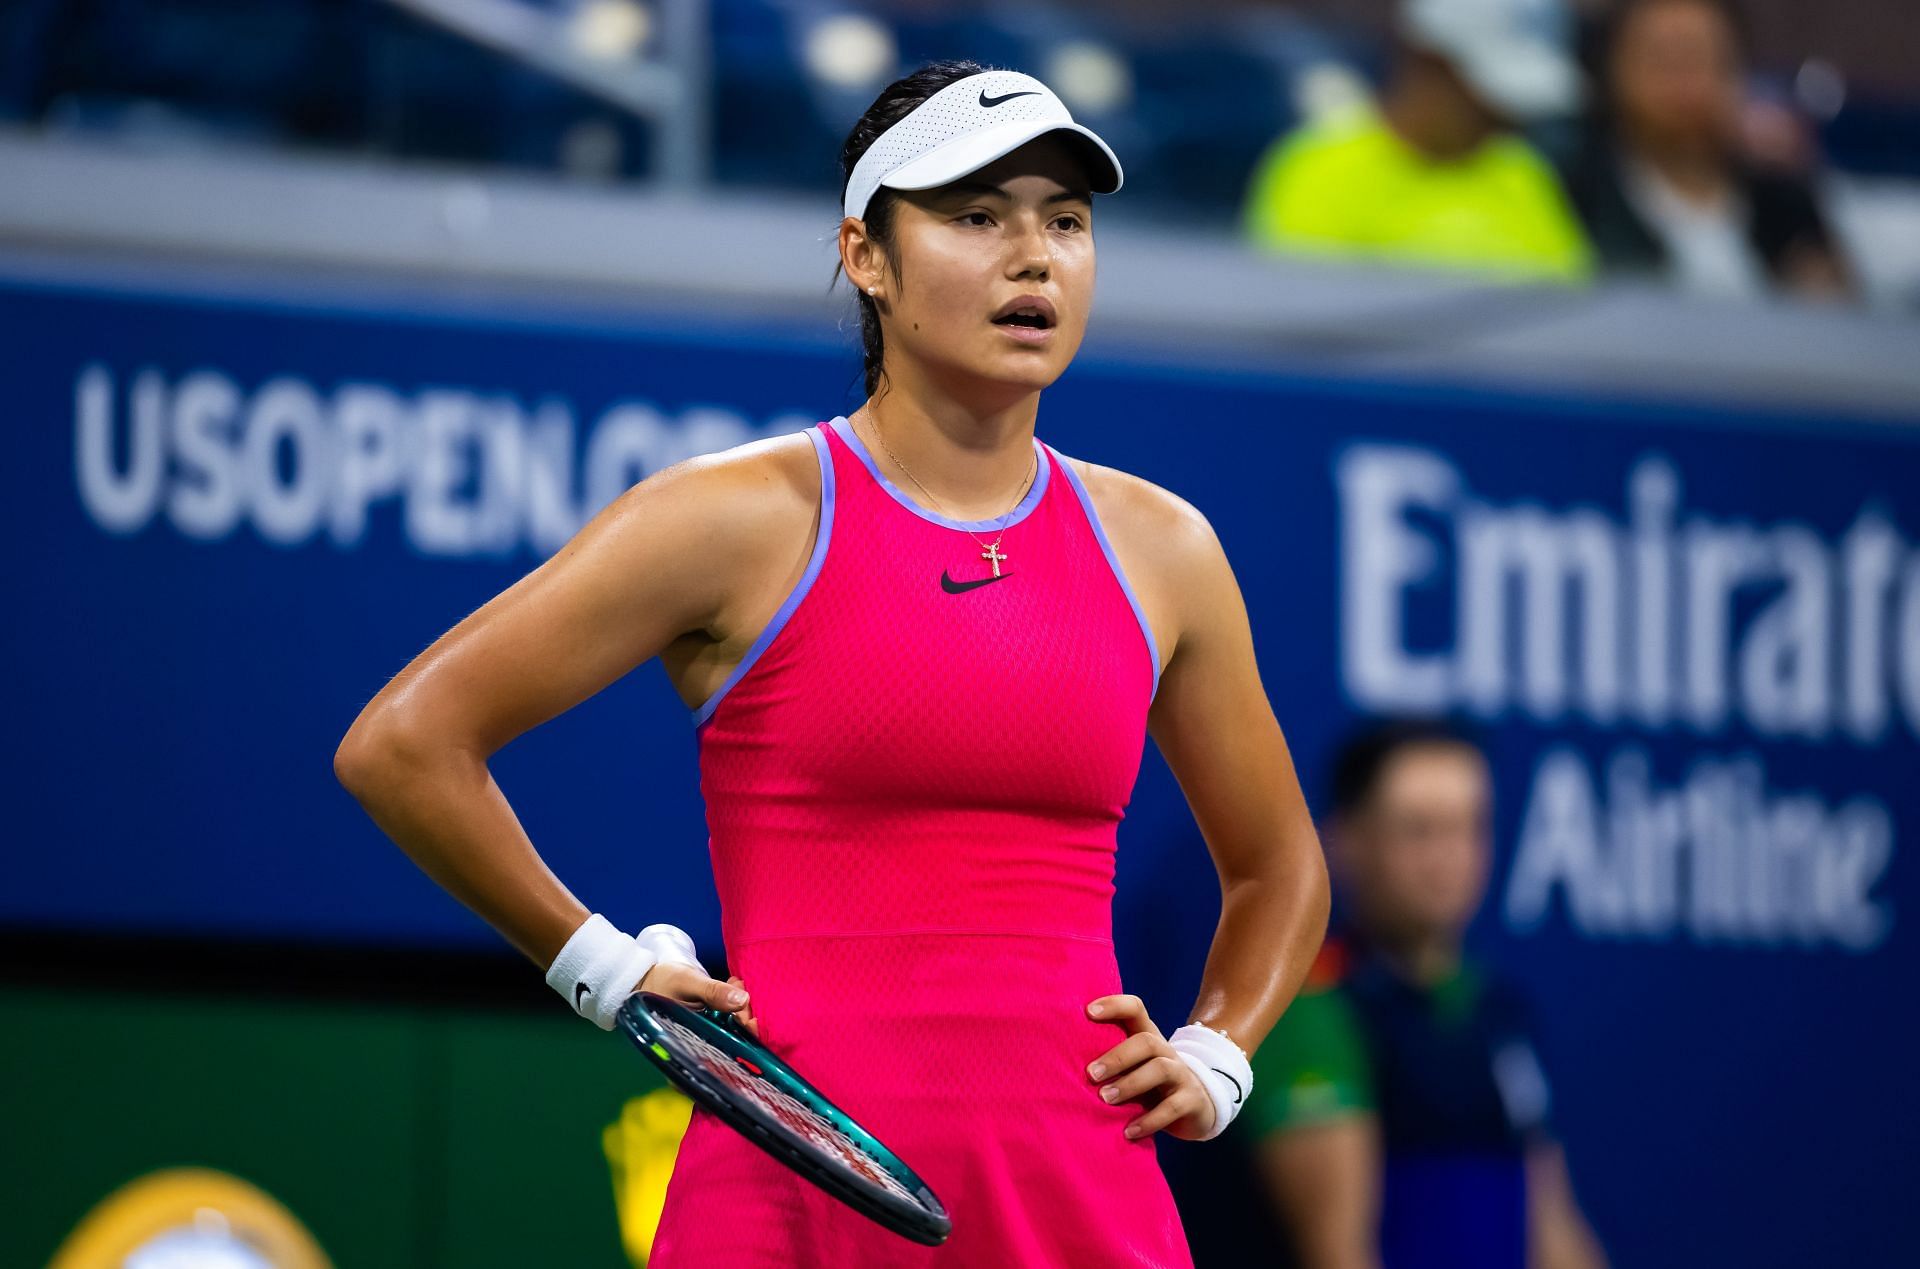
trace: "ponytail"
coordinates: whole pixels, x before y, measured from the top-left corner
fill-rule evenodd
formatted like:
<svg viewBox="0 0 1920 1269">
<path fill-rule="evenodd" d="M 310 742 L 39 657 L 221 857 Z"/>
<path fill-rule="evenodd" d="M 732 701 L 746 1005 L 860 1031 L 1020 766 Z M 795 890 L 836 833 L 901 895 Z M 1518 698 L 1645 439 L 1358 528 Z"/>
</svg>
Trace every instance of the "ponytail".
<svg viewBox="0 0 1920 1269">
<path fill-rule="evenodd" d="M 948 84 L 990 68 L 968 60 L 949 60 L 929 63 L 888 85 L 857 121 L 844 142 L 840 158 L 842 194 L 861 158 L 880 135 Z M 884 380 L 884 341 L 877 304 L 871 296 L 857 290 L 855 296 L 860 315 L 865 395 L 872 397 Z M 898 284 L 901 276 L 893 235 L 898 194 L 884 185 L 870 199 L 863 219 L 868 239 L 884 252 L 889 276 Z M 840 265 L 836 264 L 833 281 L 840 276 Z"/>
</svg>

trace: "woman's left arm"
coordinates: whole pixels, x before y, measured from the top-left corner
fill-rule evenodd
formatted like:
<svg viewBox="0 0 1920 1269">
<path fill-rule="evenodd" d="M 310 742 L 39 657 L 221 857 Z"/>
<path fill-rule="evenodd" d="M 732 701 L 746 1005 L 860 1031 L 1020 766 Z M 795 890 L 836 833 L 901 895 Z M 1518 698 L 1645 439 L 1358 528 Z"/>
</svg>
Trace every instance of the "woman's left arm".
<svg viewBox="0 0 1920 1269">
<path fill-rule="evenodd" d="M 1222 909 L 1190 1021 L 1225 1032 L 1250 1057 L 1291 1002 L 1323 940 L 1330 908 L 1329 882 L 1322 850 L 1282 735 L 1259 678 L 1244 600 L 1217 536 L 1205 516 L 1182 499 L 1135 477 L 1102 482 L 1130 574 L 1145 579 L 1165 660 L 1147 726 L 1184 792 L 1222 880 Z M 1148 1108 L 1124 1129 L 1129 1138 L 1169 1128 L 1177 1136 L 1203 1139 L 1217 1131 L 1217 1103 L 1133 995 L 1115 995 L 1089 1002 L 1089 1015 L 1120 1024 L 1129 1036 L 1089 1064 L 1088 1074 L 1109 1102 L 1141 1100 Z"/>
<path fill-rule="evenodd" d="M 1190 804 L 1222 883 L 1222 908 L 1190 1021 L 1224 1031 L 1249 1055 L 1259 1046 L 1296 994 L 1325 936 L 1331 893 L 1322 849 L 1278 722 L 1261 683 L 1244 599 L 1218 538 L 1202 514 L 1185 503 L 1169 548 L 1179 560 L 1177 635 L 1149 716 L 1149 730 Z"/>
</svg>

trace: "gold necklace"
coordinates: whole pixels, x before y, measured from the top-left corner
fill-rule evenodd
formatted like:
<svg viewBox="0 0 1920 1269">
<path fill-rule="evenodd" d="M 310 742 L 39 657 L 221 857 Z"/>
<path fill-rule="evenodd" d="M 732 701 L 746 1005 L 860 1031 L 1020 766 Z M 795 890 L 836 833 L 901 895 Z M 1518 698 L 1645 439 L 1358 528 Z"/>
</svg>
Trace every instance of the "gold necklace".
<svg viewBox="0 0 1920 1269">
<path fill-rule="evenodd" d="M 958 517 L 953 517 L 886 445 L 877 420 L 877 412 L 869 402 L 868 411 L 872 429 L 882 448 L 895 463 L 948 519 L 957 521 Z M 1002 526 L 1000 533 L 991 544 L 984 543 L 969 529 L 962 529 L 983 547 L 982 558 L 991 561 L 994 578 L 1001 576 L 1000 563 L 1010 558 L 999 552 L 999 543 L 1006 526 Z M 1007 515 L 1019 506 L 1037 472 L 1038 455 L 1036 451 L 1029 472 Z"/>
</svg>

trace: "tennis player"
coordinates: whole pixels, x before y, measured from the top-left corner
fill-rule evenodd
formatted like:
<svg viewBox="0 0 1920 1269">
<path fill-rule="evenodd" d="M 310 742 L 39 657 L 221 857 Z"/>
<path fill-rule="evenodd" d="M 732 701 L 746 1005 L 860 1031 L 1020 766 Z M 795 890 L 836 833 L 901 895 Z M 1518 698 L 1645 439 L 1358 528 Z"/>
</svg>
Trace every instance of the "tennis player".
<svg viewBox="0 0 1920 1269">
<path fill-rule="evenodd" d="M 1330 900 L 1319 844 L 1258 674 L 1243 600 L 1216 535 L 1198 509 L 1144 479 L 1064 455 L 1035 436 L 1039 400 L 1081 346 L 1094 295 L 1093 196 L 1120 189 L 1119 161 L 1037 78 L 951 61 L 927 66 L 885 88 L 846 140 L 839 256 L 863 319 L 867 399 L 852 415 L 667 467 L 627 490 L 552 558 L 441 637 L 380 692 L 343 740 L 335 767 L 372 816 L 420 866 L 535 961 L 577 1010 L 606 1028 L 635 986 L 727 1009 L 926 1178 L 953 1218 L 943 1247 L 915 1246 L 831 1199 L 701 1109 L 682 1142 L 651 1259 L 664 1269 L 780 1266 L 1190 1266 L 1185 1233 L 1154 1153 L 1157 1132 L 1203 1141 L 1225 1129 L 1251 1085 L 1248 1058 L 1290 1001 L 1323 937 Z M 488 772 L 486 756 L 658 655 L 688 708 L 695 732 L 730 979 L 708 978 L 683 932 L 663 923 L 628 935 L 578 901 L 544 866 Z M 1166 1035 L 1120 981 L 1110 928 L 1116 836 L 1151 733 L 1187 795 L 1223 883 L 1223 907 L 1190 1021 Z M 620 850 L 676 850 L 640 836 Z"/>
</svg>

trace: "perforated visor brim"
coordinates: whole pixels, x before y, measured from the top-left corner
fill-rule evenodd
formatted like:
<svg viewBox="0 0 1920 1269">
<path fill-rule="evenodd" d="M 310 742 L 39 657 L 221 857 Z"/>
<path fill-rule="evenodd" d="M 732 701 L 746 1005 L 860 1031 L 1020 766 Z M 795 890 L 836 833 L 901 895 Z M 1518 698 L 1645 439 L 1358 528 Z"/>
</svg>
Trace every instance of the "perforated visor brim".
<svg viewBox="0 0 1920 1269">
<path fill-rule="evenodd" d="M 1116 155 L 1099 136 L 1081 124 L 1050 121 L 1019 121 L 977 131 L 944 144 L 908 162 L 882 178 L 881 185 L 899 190 L 921 190 L 941 186 L 977 171 L 1039 137 L 1056 132 L 1068 134 L 1085 160 L 1091 193 L 1110 194 L 1122 187 L 1123 173 Z"/>
</svg>

